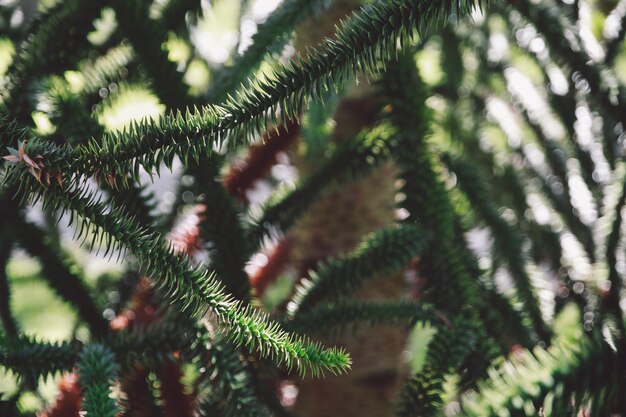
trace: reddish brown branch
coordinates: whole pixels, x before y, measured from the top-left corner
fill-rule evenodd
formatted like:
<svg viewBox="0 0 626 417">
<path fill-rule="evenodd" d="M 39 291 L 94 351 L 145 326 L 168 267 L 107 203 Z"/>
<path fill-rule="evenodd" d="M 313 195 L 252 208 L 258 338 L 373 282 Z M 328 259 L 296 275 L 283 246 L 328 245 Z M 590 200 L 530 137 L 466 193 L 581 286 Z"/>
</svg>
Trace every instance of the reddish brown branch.
<svg viewBox="0 0 626 417">
<path fill-rule="evenodd" d="M 155 417 L 155 410 L 158 412 L 154 397 L 150 386 L 147 380 L 150 371 L 141 365 L 136 365 L 133 369 L 124 375 L 121 381 L 121 385 L 126 395 L 126 409 L 122 417 Z"/>
<path fill-rule="evenodd" d="M 161 398 L 163 401 L 162 409 L 165 417 L 176 417 L 193 416 L 194 394 L 185 392 L 185 388 L 181 380 L 182 376 L 181 368 L 178 363 L 169 363 L 164 365 L 157 371 L 157 375 L 161 383 Z"/>
<path fill-rule="evenodd" d="M 272 252 L 268 257 L 268 262 L 257 270 L 250 278 L 250 283 L 256 292 L 257 297 L 261 297 L 268 286 L 276 280 L 289 261 L 291 245 L 288 238 L 284 238 L 276 244 Z"/>
<path fill-rule="evenodd" d="M 270 170 L 272 166 L 276 164 L 276 158 L 278 153 L 282 151 L 286 151 L 299 135 L 300 127 L 295 121 L 290 121 L 285 125 L 280 126 L 275 130 L 271 130 L 263 134 L 263 143 L 251 146 L 248 154 L 244 160 L 239 163 L 232 166 L 223 181 L 224 185 L 230 194 L 234 196 L 244 203 L 248 202 L 246 192 L 251 189 L 256 181 L 265 177 Z"/>
</svg>

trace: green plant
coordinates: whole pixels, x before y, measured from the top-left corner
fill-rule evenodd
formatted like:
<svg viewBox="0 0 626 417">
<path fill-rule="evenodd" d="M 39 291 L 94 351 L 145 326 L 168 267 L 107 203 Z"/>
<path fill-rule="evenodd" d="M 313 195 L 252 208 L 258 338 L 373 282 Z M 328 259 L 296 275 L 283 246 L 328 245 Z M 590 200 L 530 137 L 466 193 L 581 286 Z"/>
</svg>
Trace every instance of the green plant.
<svg viewBox="0 0 626 417">
<path fill-rule="evenodd" d="M 626 1 L 512 2 L 391 0 L 283 0 L 251 37 L 249 46 L 220 64 L 202 56 L 202 29 L 233 13 L 246 23 L 252 2 L 69 0 L 40 2 L 32 20 L 25 4 L 10 1 L 0 7 L 0 143 L 5 155 L 0 164 L 0 365 L 13 388 L 0 395 L 1 415 L 32 415 L 31 395 L 44 416 L 194 416 L 461 415 L 626 415 L 623 300 L 624 250 L 622 214 L 626 193 L 623 155 L 626 89 L 624 44 Z M 40 263 L 39 277 L 77 313 L 71 336 L 57 342 L 26 334 L 10 293 L 19 283 L 9 272 L 18 247 Z M 408 371 L 401 354 L 412 328 L 424 359 Z M 86 251 L 122 267 L 94 277 L 83 258 Z M 56 403 L 42 404 L 42 382 L 61 376 Z M 264 181 L 273 194 L 261 203 L 249 193 L 257 181 Z M 296 165 L 299 181 L 280 174 Z M 417 323 L 429 323 L 436 330 L 429 336 Z M 173 179 L 173 190 L 166 190 L 161 178 Z"/>
</svg>

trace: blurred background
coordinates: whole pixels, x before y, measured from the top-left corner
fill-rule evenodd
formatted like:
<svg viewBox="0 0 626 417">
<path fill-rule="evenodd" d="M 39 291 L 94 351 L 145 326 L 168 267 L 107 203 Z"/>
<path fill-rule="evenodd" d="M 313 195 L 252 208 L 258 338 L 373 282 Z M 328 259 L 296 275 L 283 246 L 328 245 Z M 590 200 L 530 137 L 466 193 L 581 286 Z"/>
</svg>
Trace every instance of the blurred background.
<svg viewBox="0 0 626 417">
<path fill-rule="evenodd" d="M 623 124 L 608 124 L 593 100 L 592 88 L 577 71 L 559 63 L 542 32 L 503 2 L 493 2 L 493 8 L 473 15 L 471 21 L 460 22 L 430 38 L 414 55 L 424 81 L 434 92 L 427 105 L 435 112 L 432 139 L 438 150 L 470 154 L 492 181 L 500 215 L 528 236 L 542 229 L 558 239 L 556 243 L 528 237 L 525 248 L 532 254 L 527 265 L 540 296 L 542 313 L 558 332 L 576 334 L 576 329 L 593 324 L 593 313 L 561 302 L 572 295 L 585 296 L 588 288 L 606 287 L 607 264 L 596 257 L 598 237 L 606 236 L 612 217 L 608 209 L 620 191 L 625 168 L 618 163 L 624 151 Z M 191 94 L 203 98 L 212 89 L 215 74 L 249 46 L 256 29 L 279 4 L 280 0 L 207 1 L 196 14 L 186 16 L 191 43 L 172 31 L 162 46 L 180 71 Z M 623 29 L 626 1 L 560 0 L 542 6 L 559 19 L 569 20 L 563 43 L 584 53 L 597 67 L 611 70 L 602 77 L 602 89 L 619 92 L 626 84 L 626 45 L 615 41 Z M 57 297 L 40 276 L 41 266 L 16 246 L 5 269 L 13 291 L 12 308 L 24 331 L 47 340 L 64 340 L 85 334 L 72 309 Z M 297 149 L 280 153 L 268 176 L 255 182 L 245 193 L 252 217 L 275 190 L 295 184 L 301 174 L 293 160 L 315 153 L 324 155 L 333 146 L 327 138 L 335 123 L 329 113 L 314 108 L 303 118 L 303 141 Z M 117 81 L 98 91 L 93 106 L 94 117 L 109 131 L 123 129 L 134 120 L 161 115 L 166 111 L 142 75 L 120 74 Z M 129 295 L 121 292 L 116 283 L 124 279 L 126 260 L 109 259 L 81 247 L 72 238 L 74 232 L 62 219 L 57 226 L 73 272 L 90 283 L 107 319 L 113 318 Z M 512 285 L 509 270 L 498 262 L 490 230 L 474 214 L 466 197 L 459 192 L 454 174 L 446 173 L 447 185 L 469 231 L 468 238 L 482 268 L 491 272 L 503 293 Z M 53 0 L 0 0 L 0 76 L 10 67 L 15 51 L 14 37 L 40 11 L 55 5 Z M 155 193 L 155 212 L 167 216 L 176 203 L 176 189 L 182 168 L 175 162 L 173 173 L 162 169 L 160 177 L 143 176 L 149 192 Z M 55 134 L 55 107 L 42 87 L 32 116 L 39 135 Z M 263 302 L 270 311 L 289 295 L 298 272 L 285 269 L 264 294 Z M 417 370 L 431 331 L 427 323 L 419 323 L 413 333 L 405 358 Z M 95 45 L 109 45 L 117 24 L 114 11 L 106 8 L 88 39 Z M 22 410 L 36 410 L 53 400 L 57 389 L 53 379 L 42 383 L 40 394 L 25 395 L 20 401 Z M 515 200 L 518 196 L 497 192 L 509 166 L 523 178 L 523 204 Z M 259 76 L 271 76 L 271 69 L 293 56 L 296 47 L 290 43 L 258 70 Z M 59 79 L 79 91 L 88 83 L 82 70 L 62 73 Z M 185 213 L 198 197 L 188 191 L 182 194 L 183 203 L 174 215 L 184 227 Z M 246 272 L 252 275 L 268 263 L 268 253 L 259 253 L 251 259 Z M 29 208 L 28 218 L 44 227 L 51 227 L 40 207 Z M 0 373 L 0 393 L 10 394 L 15 388 L 13 376 Z M 626 274 L 625 242 L 620 242 L 616 267 L 622 275 Z M 155 0 L 150 12 L 157 18 L 167 0 Z M 229 165 L 236 165 L 246 154 L 228 155 Z M 607 150 L 607 137 L 617 137 L 616 145 Z"/>
</svg>

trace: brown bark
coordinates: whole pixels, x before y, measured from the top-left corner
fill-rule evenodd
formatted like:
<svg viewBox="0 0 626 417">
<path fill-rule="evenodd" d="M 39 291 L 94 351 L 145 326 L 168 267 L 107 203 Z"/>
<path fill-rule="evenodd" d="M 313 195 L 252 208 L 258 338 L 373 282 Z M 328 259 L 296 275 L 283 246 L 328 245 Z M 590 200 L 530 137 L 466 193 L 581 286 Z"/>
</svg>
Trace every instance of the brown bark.
<svg viewBox="0 0 626 417">
<path fill-rule="evenodd" d="M 384 417 L 393 415 L 393 403 L 406 372 L 403 368 L 401 358 L 406 343 L 407 331 L 399 327 L 378 326 L 351 333 L 328 337 L 318 337 L 324 344 L 344 346 L 351 355 L 353 362 L 352 370 L 348 374 L 340 376 L 327 375 L 324 379 L 306 378 L 298 381 L 299 392 L 295 408 L 296 413 L 304 417 L 340 416 L 347 417 Z M 361 242 L 366 234 L 394 224 L 395 181 L 397 170 L 392 162 L 388 162 L 362 179 L 337 186 L 326 192 L 294 226 L 289 235 L 292 242 L 292 260 L 301 277 L 320 260 L 351 251 Z M 360 82 L 340 102 L 334 118 L 336 126 L 332 136 L 332 141 L 341 142 L 350 139 L 375 122 L 378 110 L 376 98 L 367 82 Z M 305 24 L 297 34 L 296 49 L 302 50 L 303 45 L 314 45 L 320 41 L 322 36 L 331 34 L 337 21 L 356 8 L 357 2 L 349 0 L 340 0 L 324 15 Z M 386 277 L 381 277 L 369 283 L 355 295 L 356 299 L 400 298 L 407 292 L 402 273 Z"/>
<path fill-rule="evenodd" d="M 296 407 L 297 413 L 305 417 L 316 417 L 337 415 L 346 416 L 392 416 L 392 403 L 400 387 L 400 382 L 407 373 L 402 368 L 401 355 L 405 345 L 407 333 L 405 329 L 386 326 L 378 326 L 349 334 L 344 334 L 334 337 L 318 337 L 324 344 L 344 346 L 350 353 L 353 361 L 352 370 L 347 375 L 327 377 L 323 379 L 307 378 L 299 382 L 299 392 Z M 395 194 L 394 179 L 395 169 L 392 164 L 387 164 L 362 180 L 336 188 L 325 195 L 295 227 L 292 234 L 293 244 L 293 260 L 303 273 L 319 260 L 351 250 L 363 239 L 363 235 L 389 225 L 393 222 L 393 203 Z M 381 277 L 371 282 L 355 295 L 356 299 L 400 298 L 407 292 L 402 273 L 386 277 Z"/>
</svg>

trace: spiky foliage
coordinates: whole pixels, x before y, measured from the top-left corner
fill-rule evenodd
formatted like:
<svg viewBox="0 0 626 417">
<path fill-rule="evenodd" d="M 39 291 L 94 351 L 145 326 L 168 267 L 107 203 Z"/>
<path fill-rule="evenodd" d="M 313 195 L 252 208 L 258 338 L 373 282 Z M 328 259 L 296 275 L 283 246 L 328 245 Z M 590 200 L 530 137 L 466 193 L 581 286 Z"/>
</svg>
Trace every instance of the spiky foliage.
<svg viewBox="0 0 626 417">
<path fill-rule="evenodd" d="M 389 323 L 394 324 L 405 323 L 409 325 L 419 321 L 428 321 L 437 319 L 437 312 L 433 310 L 431 306 L 411 301 L 381 301 L 377 302 L 352 302 L 322 303 L 306 311 L 297 313 L 295 317 L 285 320 L 285 327 L 300 332 L 315 331 L 328 333 L 341 332 L 349 328 L 355 329 L 365 324 L 374 325 L 381 323 Z"/>
<path fill-rule="evenodd" d="M 592 339 L 584 339 L 579 343 L 563 338 L 557 339 L 549 349 L 537 347 L 531 351 L 524 351 L 503 364 L 490 370 L 490 379 L 483 384 L 479 396 L 468 394 L 463 406 L 469 416 L 495 416 L 507 412 L 511 415 L 527 416 L 535 414 L 541 410 L 548 415 L 565 415 L 582 407 L 594 415 L 601 415 L 616 409 L 624 409 L 624 401 L 617 392 L 623 389 L 624 379 L 612 373 L 611 368 L 623 366 L 620 357 L 600 340 L 597 334 Z M 611 388 L 607 389 L 604 381 L 609 380 Z"/>
<path fill-rule="evenodd" d="M 371 236 L 353 253 L 346 257 L 337 259 L 325 265 L 319 266 L 298 288 L 289 309 L 290 313 L 304 312 L 310 309 L 321 301 L 331 301 L 347 296 L 369 279 L 395 272 L 403 268 L 414 257 L 418 256 L 424 247 L 424 237 L 420 229 L 414 226 L 403 226 L 389 230 L 384 230 Z"/>
<path fill-rule="evenodd" d="M 306 178 L 295 188 L 291 190 L 280 190 L 266 206 L 251 233 L 256 240 L 260 243 L 264 237 L 278 231 L 287 231 L 293 224 L 325 190 L 329 189 L 332 185 L 356 179 L 365 175 L 375 167 L 380 165 L 390 157 L 389 144 L 390 138 L 384 127 L 381 126 L 339 147 L 327 161 L 317 170 Z"/>
<path fill-rule="evenodd" d="M 624 415 L 626 334 L 623 313 L 624 246 L 622 213 L 626 199 L 624 149 L 624 1 L 516 1 L 484 7 L 482 0 L 429 1 L 285 0 L 259 24 L 249 40 L 243 27 L 239 41 L 251 45 L 214 61 L 212 52 L 226 52 L 230 46 L 214 44 L 222 25 L 221 7 L 247 25 L 259 2 L 205 2 L 196 0 L 87 2 L 68 0 L 20 20 L 19 6 L 7 1 L 0 6 L 0 143 L 5 157 L 0 162 L 0 361 L 2 376 L 17 384 L 11 393 L 0 395 L 0 415 L 29 414 L 25 393 L 38 390 L 39 380 L 63 374 L 59 399 L 41 415 L 82 410 L 88 416 L 141 415 L 291 416 L 296 382 L 301 388 L 298 415 L 317 417 L 305 405 L 312 385 L 294 373 L 332 377 L 320 403 L 345 390 L 347 397 L 380 399 L 402 416 L 457 414 L 453 402 L 467 415 Z M 71 333 L 33 336 L 25 301 L 42 280 L 76 315 Z M 412 376 L 399 372 L 401 340 L 416 323 L 428 322 L 436 334 L 412 355 Z M 300 228 L 319 228 L 342 244 L 342 252 L 319 256 L 327 242 Z M 318 43 L 315 26 L 338 11 L 356 11 L 327 26 L 336 32 Z M 395 188 L 398 194 L 386 204 L 387 218 L 363 208 Z M 33 257 L 40 265 L 26 278 L 14 272 Z M 367 410 L 350 409 L 337 403 L 336 415 L 367 417 Z M 332 340 L 354 340 L 354 371 L 350 356 Z M 405 298 L 388 298 L 389 289 L 405 278 Z M 345 237 L 355 224 L 367 224 L 374 234 Z M 385 182 L 385 194 L 366 185 L 373 176 Z M 116 259 L 124 272 L 97 272 Z M 150 100 L 154 108 L 150 117 L 129 117 L 148 110 Z M 116 118 L 132 120 L 119 129 L 111 125 Z M 581 316 L 562 324 L 573 307 Z M 320 209 L 324 222 L 307 221 Z M 359 192 L 338 194 L 356 183 Z M 148 97 L 135 107 L 137 95 Z"/>
<path fill-rule="evenodd" d="M 112 417 L 116 416 L 119 410 L 113 398 L 111 398 L 111 384 L 115 379 L 118 368 L 113 353 L 104 346 L 94 343 L 86 347 L 81 353 L 78 365 L 79 382 L 83 388 L 83 401 L 82 408 L 87 415 L 102 417 Z"/>
<path fill-rule="evenodd" d="M 267 125 L 268 119 L 275 121 L 278 113 L 285 124 L 288 119 L 296 119 L 308 98 L 321 99 L 323 91 L 332 89 L 359 71 L 373 71 L 377 69 L 376 61 L 392 59 L 397 39 L 405 43 L 415 31 L 425 32 L 427 28 L 437 25 L 453 12 L 466 13 L 474 7 L 473 2 L 445 2 L 437 6 L 407 1 L 396 1 L 374 4 L 358 12 L 343 24 L 337 34 L 337 40 L 325 42 L 298 65 L 294 64 L 283 67 L 275 73 L 270 81 L 260 81 L 254 89 L 245 92 L 237 99 L 232 99 L 222 105 L 206 106 L 189 114 L 176 113 L 161 118 L 156 122 L 146 121 L 136 124 L 125 133 L 113 133 L 75 149 L 45 147 L 36 139 L 29 142 L 27 153 L 44 155 L 47 170 L 83 175 L 125 175 L 130 172 L 137 179 L 140 165 L 152 172 L 161 162 L 170 167 L 176 153 L 186 162 L 191 158 L 196 159 L 202 154 L 208 154 L 214 145 L 220 145 L 228 138 L 248 137 Z"/>
<path fill-rule="evenodd" d="M 447 327 L 440 328 L 435 336 L 428 346 L 427 363 L 424 368 L 414 375 L 406 385 L 400 396 L 397 406 L 397 416 L 426 416 L 437 415 L 443 403 L 442 399 L 444 378 L 450 372 L 454 372 L 461 364 L 477 343 L 475 330 L 467 320 L 459 319 Z"/>
<path fill-rule="evenodd" d="M 28 378 L 32 381 L 37 381 L 40 377 L 45 378 L 58 372 L 71 370 L 75 363 L 77 350 L 75 346 L 67 343 L 52 343 L 40 342 L 31 337 L 21 336 L 16 339 L 10 339 L 5 335 L 0 333 L 0 345 L 2 348 L 0 356 L 0 365 L 7 370 L 10 370 L 21 376 Z"/>
<path fill-rule="evenodd" d="M 216 82 L 208 94 L 212 101 L 219 103 L 227 99 L 226 95 L 239 88 L 241 83 L 243 87 L 249 83 L 249 78 L 260 65 L 265 56 L 281 52 L 284 46 L 297 25 L 308 17 L 319 13 L 327 7 L 330 1 L 326 0 L 316 0 L 312 1 L 300 0 L 287 0 L 282 3 L 275 12 L 270 15 L 266 21 L 259 25 L 256 32 L 253 36 L 252 43 L 231 65 L 225 66 L 216 73 Z"/>
<path fill-rule="evenodd" d="M 517 287 L 519 296 L 523 300 L 536 332 L 543 337 L 549 336 L 549 332 L 543 320 L 532 283 L 525 268 L 525 263 L 522 245 L 522 239 L 506 221 L 500 217 L 495 206 L 490 204 L 486 187 L 482 178 L 476 174 L 466 161 L 459 158 L 455 158 L 448 154 L 444 154 L 445 161 L 448 166 L 457 176 L 460 186 L 465 192 L 476 210 L 485 220 L 492 230 L 497 245 L 496 249 L 502 251 L 502 257 L 506 259 L 510 270 Z"/>
<path fill-rule="evenodd" d="M 193 340 L 188 326 L 182 328 L 170 320 L 150 327 L 131 330 L 109 335 L 99 339 L 100 344 L 115 353 L 117 361 L 120 365 L 129 367 L 139 363 L 148 366 L 173 360 L 172 352 L 186 353 L 192 348 Z M 5 369 L 13 371 L 20 377 L 26 377 L 33 381 L 65 371 L 71 370 L 75 365 L 76 360 L 84 349 L 79 342 L 74 343 L 62 342 L 56 343 L 44 342 L 29 336 L 20 336 L 16 338 L 10 338 L 3 334 L 1 339 L 3 348 L 0 363 Z"/>
<path fill-rule="evenodd" d="M 268 410 L 260 406 L 246 363 L 233 345 L 218 337 L 211 340 L 204 333 L 195 349 L 199 350 L 199 357 L 202 363 L 206 368 L 201 388 L 207 392 L 200 406 L 200 412 L 204 415 L 251 416 L 263 416 L 268 415 Z"/>
<path fill-rule="evenodd" d="M 465 353 L 457 362 L 450 365 L 453 372 L 462 373 L 464 383 L 471 383 L 483 373 L 488 361 L 498 354 L 497 335 L 486 333 L 493 320 L 478 320 L 478 312 L 485 309 L 483 292 L 480 283 L 480 272 L 471 256 L 462 256 L 468 251 L 459 230 L 455 210 L 442 180 L 441 169 L 434 158 L 432 148 L 428 140 L 430 112 L 425 106 L 426 92 L 423 86 L 419 84 L 419 76 L 412 63 L 405 55 L 389 73 L 382 83 L 388 98 L 392 105 L 391 112 L 388 117 L 398 130 L 396 146 L 393 151 L 402 170 L 401 177 L 405 182 L 402 191 L 406 196 L 403 205 L 409 214 L 408 220 L 419 220 L 428 227 L 427 233 L 435 238 L 430 241 L 429 250 L 423 256 L 421 267 L 424 274 L 430 278 L 429 298 L 454 320 L 471 318 L 467 336 L 457 339 L 460 343 L 453 348 Z M 435 414 L 443 404 L 440 398 L 441 385 L 450 368 L 434 366 L 408 384 L 404 392 L 414 393 L 401 400 L 398 413 L 411 416 L 413 412 Z M 405 87 L 400 85 L 394 75 L 400 75 L 414 85 L 414 95 L 408 95 Z M 464 359 L 471 361 L 470 369 L 465 369 Z M 425 383 L 425 391 L 420 393 Z"/>
<path fill-rule="evenodd" d="M 294 367 L 303 373 L 309 367 L 314 374 L 319 374 L 325 366 L 334 373 L 344 372 L 350 365 L 349 355 L 339 349 L 326 349 L 301 337 L 295 337 L 283 331 L 277 323 L 273 322 L 264 314 L 247 307 L 242 307 L 241 303 L 224 292 L 219 280 L 204 268 L 193 267 L 187 257 L 176 254 L 160 236 L 143 228 L 121 209 L 108 213 L 108 206 L 102 202 L 96 202 L 91 194 L 78 188 L 57 190 L 53 193 L 51 188 L 39 189 L 34 179 L 29 174 L 22 183 L 30 192 L 40 193 L 33 198 L 40 198 L 54 210 L 63 208 L 72 210 L 70 224 L 78 215 L 82 216 L 78 238 L 90 232 L 93 245 L 100 246 L 105 245 L 105 255 L 113 250 L 128 248 L 144 266 L 146 275 L 153 277 L 163 293 L 178 304 L 178 309 L 192 319 L 201 318 L 207 314 L 212 314 L 229 329 L 228 336 L 238 345 L 245 344 L 252 348 L 257 348 L 262 356 L 270 356 L 280 364 L 285 364 L 290 368 Z"/>
<path fill-rule="evenodd" d="M 195 179 L 194 189 L 203 199 L 203 217 L 213 219 L 209 222 L 201 222 L 200 229 L 200 235 L 205 242 L 210 242 L 211 247 L 209 253 L 212 259 L 211 266 L 219 276 L 222 276 L 226 290 L 238 299 L 248 300 L 250 296 L 250 287 L 244 267 L 252 252 L 252 247 L 248 239 L 247 230 L 244 230 L 241 220 L 241 214 L 235 205 L 235 201 L 217 177 L 217 169 L 221 165 L 214 159 L 203 160 L 198 164 L 192 165 L 188 171 Z M 208 168 L 202 165 L 213 165 Z"/>
</svg>

